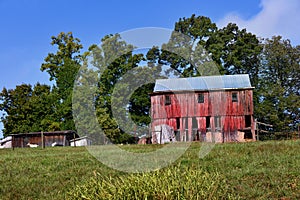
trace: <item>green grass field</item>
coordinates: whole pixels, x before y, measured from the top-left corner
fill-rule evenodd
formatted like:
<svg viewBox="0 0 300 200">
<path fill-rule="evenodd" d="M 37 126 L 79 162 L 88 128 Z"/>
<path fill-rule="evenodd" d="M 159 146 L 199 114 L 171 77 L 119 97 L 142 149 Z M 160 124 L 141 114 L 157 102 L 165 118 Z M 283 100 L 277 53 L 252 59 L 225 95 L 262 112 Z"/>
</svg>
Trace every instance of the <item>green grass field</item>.
<svg viewBox="0 0 300 200">
<path fill-rule="evenodd" d="M 245 143 L 217 144 L 206 158 L 198 159 L 200 143 L 193 143 L 185 154 L 171 166 L 151 173 L 129 174 L 113 170 L 103 165 L 90 155 L 84 147 L 60 147 L 41 149 L 0 149 L 0 199 L 117 199 L 121 198 L 126 199 L 192 199 L 267 199 L 300 199 L 300 140 L 295 141 L 276 141 Z M 157 145 L 124 145 L 123 148 L 133 151 L 151 151 L 161 147 Z"/>
</svg>

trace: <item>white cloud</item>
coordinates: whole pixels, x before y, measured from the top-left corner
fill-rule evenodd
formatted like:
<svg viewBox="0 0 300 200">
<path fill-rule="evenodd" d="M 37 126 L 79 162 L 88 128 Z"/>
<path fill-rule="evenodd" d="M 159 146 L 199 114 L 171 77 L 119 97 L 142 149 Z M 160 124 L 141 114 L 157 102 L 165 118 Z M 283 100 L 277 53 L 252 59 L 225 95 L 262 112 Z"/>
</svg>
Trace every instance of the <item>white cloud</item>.
<svg viewBox="0 0 300 200">
<path fill-rule="evenodd" d="M 230 13 L 217 23 L 219 27 L 224 27 L 230 22 L 236 23 L 240 28 L 244 28 L 260 37 L 267 37 L 269 38 L 275 35 L 279 35 L 283 36 L 283 38 L 291 40 L 293 44 L 298 45 L 300 44 L 300 13 L 299 15 L 300 7 L 300 0 L 261 0 L 261 11 L 256 15 L 249 19 L 244 19 L 237 13 Z"/>
</svg>

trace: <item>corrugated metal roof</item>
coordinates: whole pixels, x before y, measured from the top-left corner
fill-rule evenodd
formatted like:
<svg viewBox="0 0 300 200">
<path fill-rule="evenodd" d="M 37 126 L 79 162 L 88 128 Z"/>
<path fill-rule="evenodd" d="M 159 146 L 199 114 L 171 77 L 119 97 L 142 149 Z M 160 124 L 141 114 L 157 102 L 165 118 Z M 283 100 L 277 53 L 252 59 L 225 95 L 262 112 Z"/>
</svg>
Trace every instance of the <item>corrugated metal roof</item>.
<svg viewBox="0 0 300 200">
<path fill-rule="evenodd" d="M 237 75 L 233 75 L 213 76 L 206 76 L 186 78 L 163 79 L 160 79 L 156 80 L 156 83 L 154 88 L 154 92 L 180 91 L 186 91 L 190 90 L 194 91 L 203 90 L 207 91 L 207 90 L 230 89 L 239 89 L 252 88 L 248 74 L 241 74 Z"/>
<path fill-rule="evenodd" d="M 43 135 L 69 135 L 73 134 L 71 135 L 75 134 L 76 137 L 80 137 L 79 136 L 76 132 L 77 131 L 71 130 L 66 130 L 64 131 L 57 131 L 47 132 L 43 132 Z M 23 133 L 15 134 L 11 134 L 8 136 L 14 136 L 21 137 L 26 136 L 41 135 L 42 132 L 32 132 L 28 133 Z"/>
</svg>

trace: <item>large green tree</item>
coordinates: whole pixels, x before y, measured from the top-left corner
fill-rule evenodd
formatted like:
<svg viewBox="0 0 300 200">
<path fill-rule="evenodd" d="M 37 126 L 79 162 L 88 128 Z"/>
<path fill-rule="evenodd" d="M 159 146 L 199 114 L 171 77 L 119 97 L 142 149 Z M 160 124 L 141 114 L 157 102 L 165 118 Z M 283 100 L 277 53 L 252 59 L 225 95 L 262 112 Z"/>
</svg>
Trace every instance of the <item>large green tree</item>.
<svg viewBox="0 0 300 200">
<path fill-rule="evenodd" d="M 259 96 L 259 101 L 256 105 L 255 114 L 259 121 L 274 125 L 275 131 L 286 131 L 295 130 L 300 118 L 300 86 L 299 82 L 300 70 L 300 50 L 299 46 L 294 47 L 288 39 L 284 39 L 280 36 L 275 36 L 270 39 L 266 39 L 262 41 L 263 51 L 261 58 L 261 65 L 259 85 L 257 89 Z"/>
<path fill-rule="evenodd" d="M 32 85 L 26 84 L 19 85 L 14 89 L 8 89 L 4 88 L 0 94 L 1 102 L 0 106 L 0 110 L 4 112 L 4 114 L 1 118 L 4 125 L 4 129 L 3 131 L 4 135 L 23 133 L 31 132 L 44 131 L 48 131 L 57 129 L 56 125 L 57 124 L 53 123 L 55 106 L 56 104 L 55 100 L 51 94 L 50 86 L 44 85 L 37 83 L 32 89 Z"/>
<path fill-rule="evenodd" d="M 260 61 L 261 47 L 259 41 L 256 36 L 245 29 L 240 30 L 236 24 L 229 23 L 226 27 L 219 29 L 208 17 L 192 15 L 191 17 L 179 19 L 179 21 L 175 23 L 174 31 L 168 43 L 164 44 L 161 51 L 153 50 L 157 55 L 157 61 L 162 64 L 167 65 L 175 72 L 177 76 L 184 77 L 219 74 L 235 74 L 248 73 L 250 76 L 252 84 L 256 87 L 258 80 L 259 67 Z"/>
<path fill-rule="evenodd" d="M 220 73 L 231 74 L 249 74 L 251 81 L 253 86 L 257 86 L 258 82 L 258 78 L 260 62 L 260 57 L 262 49 L 260 42 L 256 36 L 245 29 L 240 30 L 236 24 L 229 23 L 226 27 L 220 29 L 213 34 L 206 42 L 205 47 L 212 55 L 214 61 L 219 65 L 221 69 Z"/>
<path fill-rule="evenodd" d="M 82 56 L 79 51 L 84 47 L 80 43 L 79 39 L 74 37 L 71 32 L 67 33 L 62 32 L 57 36 L 52 36 L 52 40 L 51 44 L 57 47 L 57 53 L 49 53 L 41 67 L 41 71 L 46 71 L 50 76 L 50 80 L 55 82 L 52 91 L 53 95 L 57 98 L 56 113 L 56 117 L 55 121 L 59 124 L 59 128 L 62 130 L 71 130 L 75 129 L 74 122 L 72 114 L 72 95 L 74 82 L 76 78 L 79 69 L 82 62 Z"/>
<path fill-rule="evenodd" d="M 99 75 L 99 79 L 97 83 L 97 91 L 94 100 L 95 110 L 99 124 L 103 132 L 114 142 L 123 142 L 127 137 L 125 133 L 131 132 L 123 129 L 118 123 L 116 119 L 117 116 L 123 114 L 124 109 L 124 105 L 121 104 L 123 97 L 117 98 L 115 94 L 115 101 L 119 105 L 112 105 L 112 100 L 113 94 L 116 89 L 115 87 L 122 78 L 122 76 L 131 70 L 138 67 L 139 62 L 144 59 L 142 54 L 133 54 L 134 47 L 124 41 L 122 41 L 120 35 L 116 34 L 117 35 L 111 35 L 105 36 L 102 40 L 101 46 L 93 45 L 89 48 L 88 56 L 90 64 L 88 63 Z M 113 114 L 113 108 L 115 112 Z"/>
</svg>

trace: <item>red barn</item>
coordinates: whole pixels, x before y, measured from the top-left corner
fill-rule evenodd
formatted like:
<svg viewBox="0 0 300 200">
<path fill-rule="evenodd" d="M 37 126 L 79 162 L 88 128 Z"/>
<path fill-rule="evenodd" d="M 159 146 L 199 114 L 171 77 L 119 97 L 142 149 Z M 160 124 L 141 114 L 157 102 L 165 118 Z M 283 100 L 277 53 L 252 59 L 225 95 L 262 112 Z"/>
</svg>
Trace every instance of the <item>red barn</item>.
<svg viewBox="0 0 300 200">
<path fill-rule="evenodd" d="M 154 91 L 151 95 L 151 115 L 152 121 L 151 128 L 153 133 L 157 131 L 157 127 L 164 125 L 168 125 L 173 129 L 177 141 L 196 141 L 194 140 L 224 142 L 236 141 L 255 140 L 254 122 L 253 115 L 253 88 L 251 85 L 249 77 L 246 73 L 241 75 L 208 76 L 187 78 L 161 79 L 156 80 Z"/>
</svg>

